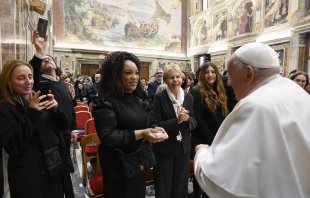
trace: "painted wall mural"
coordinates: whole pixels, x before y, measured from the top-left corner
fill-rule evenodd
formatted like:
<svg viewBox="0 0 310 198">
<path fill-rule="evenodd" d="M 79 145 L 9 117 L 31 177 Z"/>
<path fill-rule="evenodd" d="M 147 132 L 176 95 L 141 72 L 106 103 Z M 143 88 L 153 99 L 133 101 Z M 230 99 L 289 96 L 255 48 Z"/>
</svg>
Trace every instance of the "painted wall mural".
<svg viewBox="0 0 310 198">
<path fill-rule="evenodd" d="M 305 7 L 304 5 L 305 11 L 305 16 L 306 16 L 310 15 L 310 0 L 304 0 L 304 3 Z"/>
<path fill-rule="evenodd" d="M 235 11 L 236 16 L 235 21 L 235 25 L 234 27 L 235 31 L 235 35 L 241 35 L 247 33 L 251 33 L 253 29 L 253 11 L 252 9 L 253 5 L 252 1 L 246 0 L 244 2 L 243 0 Z"/>
<path fill-rule="evenodd" d="M 265 0 L 265 18 L 264 16 L 265 22 L 265 27 L 269 27 L 277 25 L 277 24 L 286 23 L 287 21 L 288 12 L 289 0 Z"/>
<path fill-rule="evenodd" d="M 117 0 L 65 0 L 65 41 L 73 43 L 85 43 L 99 45 L 103 45 L 135 48 L 181 52 L 181 9 L 182 5 L 181 0 Z"/>
<path fill-rule="evenodd" d="M 224 39 L 227 37 L 227 11 L 222 11 L 222 12 L 215 14 L 213 24 L 212 36 L 211 34 L 212 39 L 216 41 Z"/>
<path fill-rule="evenodd" d="M 194 29 L 195 35 L 194 33 L 195 37 L 195 43 L 196 47 L 198 45 L 204 44 L 207 38 L 207 20 L 204 18 L 199 19 L 201 20 L 197 20 L 197 23 L 195 25 L 195 31 Z"/>
<path fill-rule="evenodd" d="M 213 7 L 225 1 L 226 0 L 212 0 L 212 5 Z"/>
<path fill-rule="evenodd" d="M 299 6 L 299 10 L 302 14 L 305 18 L 306 17 L 310 15 L 310 0 L 299 0 L 298 4 Z"/>
</svg>

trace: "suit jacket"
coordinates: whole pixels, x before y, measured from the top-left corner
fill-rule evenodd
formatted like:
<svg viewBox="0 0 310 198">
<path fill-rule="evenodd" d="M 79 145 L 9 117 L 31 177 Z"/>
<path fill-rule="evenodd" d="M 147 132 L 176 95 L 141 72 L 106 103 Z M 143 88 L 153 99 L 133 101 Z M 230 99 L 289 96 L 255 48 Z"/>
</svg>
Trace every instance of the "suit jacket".
<svg viewBox="0 0 310 198">
<path fill-rule="evenodd" d="M 189 111 L 189 115 L 190 117 L 188 122 L 183 122 L 178 125 L 178 119 L 175 112 L 171 101 L 166 90 L 163 91 L 155 95 L 154 106 L 154 112 L 155 125 L 164 128 L 169 135 L 169 139 L 165 141 L 156 143 L 153 144 L 153 148 L 155 152 L 159 152 L 163 154 L 170 155 L 177 155 L 179 150 L 179 144 L 176 137 L 180 131 L 182 135 L 182 139 L 183 149 L 184 153 L 190 151 L 190 138 L 189 131 L 195 129 L 197 124 L 194 116 L 193 103 L 193 98 L 189 93 L 184 93 L 184 100 L 183 107 Z"/>
<path fill-rule="evenodd" d="M 156 91 L 158 87 L 161 83 L 159 83 L 156 81 L 149 83 L 148 86 L 147 91 L 148 89 L 148 96 L 152 98 L 154 101 L 154 98 Z"/>
</svg>

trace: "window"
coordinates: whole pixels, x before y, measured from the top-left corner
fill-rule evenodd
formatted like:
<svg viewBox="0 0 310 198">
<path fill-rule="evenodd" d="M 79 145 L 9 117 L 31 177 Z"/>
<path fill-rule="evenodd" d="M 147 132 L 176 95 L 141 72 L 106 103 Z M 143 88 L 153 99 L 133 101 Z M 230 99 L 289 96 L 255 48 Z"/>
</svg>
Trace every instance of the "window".
<svg viewBox="0 0 310 198">
<path fill-rule="evenodd" d="M 208 0 L 202 0 L 202 6 L 203 10 L 207 10 L 208 8 Z"/>
</svg>

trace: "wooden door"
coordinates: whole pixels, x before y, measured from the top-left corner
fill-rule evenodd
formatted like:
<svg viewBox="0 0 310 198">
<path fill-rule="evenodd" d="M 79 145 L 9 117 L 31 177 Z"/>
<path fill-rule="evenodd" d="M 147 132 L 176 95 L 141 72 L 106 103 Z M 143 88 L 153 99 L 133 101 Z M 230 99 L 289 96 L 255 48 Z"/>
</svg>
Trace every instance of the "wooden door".
<svg viewBox="0 0 310 198">
<path fill-rule="evenodd" d="M 140 78 L 144 77 L 145 78 L 148 80 L 150 78 L 149 73 L 149 63 L 147 62 L 141 62 L 141 73 Z"/>
<path fill-rule="evenodd" d="M 96 72 L 99 68 L 99 65 L 86 64 L 82 64 L 81 67 L 81 73 L 82 75 L 86 75 L 92 77 Z"/>
</svg>

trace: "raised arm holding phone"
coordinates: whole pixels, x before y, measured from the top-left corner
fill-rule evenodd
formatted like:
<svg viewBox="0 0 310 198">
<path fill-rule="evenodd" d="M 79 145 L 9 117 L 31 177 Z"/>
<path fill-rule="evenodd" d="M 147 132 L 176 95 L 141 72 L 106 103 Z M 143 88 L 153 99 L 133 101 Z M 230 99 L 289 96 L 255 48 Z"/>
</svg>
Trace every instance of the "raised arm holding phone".
<svg viewBox="0 0 310 198">
<path fill-rule="evenodd" d="M 38 30 L 33 30 L 33 43 L 37 51 L 30 62 L 33 68 L 34 90 L 38 90 L 42 89 L 42 81 L 46 82 L 44 86 L 49 86 L 52 94 L 54 95 L 55 99 L 58 103 L 60 108 L 65 112 L 68 117 L 69 122 L 67 122 L 66 126 L 62 127 L 61 133 L 63 136 L 66 144 L 68 156 L 70 152 L 71 139 L 75 144 L 76 140 L 76 134 L 71 132 L 76 129 L 76 119 L 74 107 L 71 95 L 66 84 L 60 79 L 61 71 L 57 65 L 53 57 L 45 54 L 45 49 L 47 45 L 48 39 L 48 35 L 45 35 L 43 39 L 39 37 L 41 37 Z"/>
</svg>

